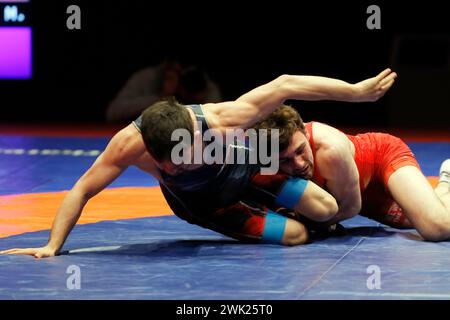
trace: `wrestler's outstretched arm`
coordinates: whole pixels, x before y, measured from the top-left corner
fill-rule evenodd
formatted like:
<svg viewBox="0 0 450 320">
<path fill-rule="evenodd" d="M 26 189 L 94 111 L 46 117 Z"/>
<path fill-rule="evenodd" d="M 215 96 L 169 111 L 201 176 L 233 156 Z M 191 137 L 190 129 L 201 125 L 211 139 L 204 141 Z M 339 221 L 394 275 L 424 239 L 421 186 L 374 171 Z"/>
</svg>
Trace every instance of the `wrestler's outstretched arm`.
<svg viewBox="0 0 450 320">
<path fill-rule="evenodd" d="M 204 105 L 205 114 L 209 122 L 211 128 L 222 130 L 230 128 L 240 128 L 245 129 L 250 127 L 255 123 L 265 118 L 273 111 L 287 100 L 307 100 L 311 101 L 320 100 L 330 100 L 352 102 L 368 102 L 375 101 L 384 95 L 394 82 L 397 75 L 389 69 L 386 69 L 376 76 L 362 81 L 355 84 L 351 84 L 341 80 L 330 78 L 317 76 L 295 75 L 283 75 L 268 83 L 258 87 L 241 96 L 235 101 Z"/>
<path fill-rule="evenodd" d="M 75 184 L 65 197 L 57 213 L 52 226 L 50 238 L 47 244 L 42 247 L 21 249 L 17 248 L 3 251 L 0 252 L 2 254 L 20 254 L 31 255 L 37 258 L 43 258 L 57 255 L 60 251 L 66 239 L 81 215 L 82 211 L 88 200 L 108 186 L 112 182 L 125 170 L 139 151 L 132 147 L 133 143 L 123 129 L 113 137 L 103 153 L 98 157 L 94 163 Z"/>
</svg>

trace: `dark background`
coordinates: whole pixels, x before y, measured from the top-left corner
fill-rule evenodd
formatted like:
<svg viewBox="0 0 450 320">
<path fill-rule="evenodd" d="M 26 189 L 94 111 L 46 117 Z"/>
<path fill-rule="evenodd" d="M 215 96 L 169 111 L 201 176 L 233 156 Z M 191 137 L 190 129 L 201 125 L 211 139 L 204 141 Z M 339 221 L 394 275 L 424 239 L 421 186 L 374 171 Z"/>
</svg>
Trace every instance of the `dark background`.
<svg viewBox="0 0 450 320">
<path fill-rule="evenodd" d="M 104 122 L 104 113 L 107 105 L 130 75 L 136 70 L 161 61 L 163 57 L 174 52 L 185 59 L 202 64 L 221 87 L 225 100 L 233 100 L 247 91 L 284 73 L 321 75 L 356 82 L 375 75 L 386 67 L 392 67 L 399 75 L 398 81 L 388 94 L 377 103 L 295 102 L 306 121 L 315 120 L 337 125 L 388 127 L 396 126 L 413 127 L 449 127 L 450 111 L 450 42 L 449 29 L 450 13 L 445 9 L 444 1 L 386 3 L 374 1 L 336 3 L 329 1 L 273 1 L 269 2 L 231 1 L 78 1 L 33 1 L 32 18 L 34 49 L 33 80 L 0 81 L 0 118 L 3 123 L 34 122 Z M 369 30 L 366 26 L 367 8 L 372 3 L 381 7 L 381 30 Z M 81 7 L 81 30 L 68 30 L 66 7 L 75 3 Z"/>
</svg>

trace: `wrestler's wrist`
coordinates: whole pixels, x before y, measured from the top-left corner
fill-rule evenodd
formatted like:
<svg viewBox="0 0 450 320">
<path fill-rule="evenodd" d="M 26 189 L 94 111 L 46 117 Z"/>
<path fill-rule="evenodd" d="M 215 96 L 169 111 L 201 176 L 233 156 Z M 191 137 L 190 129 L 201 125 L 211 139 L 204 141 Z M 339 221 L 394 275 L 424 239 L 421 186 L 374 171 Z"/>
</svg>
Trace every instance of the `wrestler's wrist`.
<svg viewBox="0 0 450 320">
<path fill-rule="evenodd" d="M 350 97 L 349 101 L 352 102 L 360 102 L 364 101 L 364 91 L 362 87 L 357 83 L 355 84 L 351 84 L 350 87 Z"/>
<path fill-rule="evenodd" d="M 59 253 L 60 249 L 60 246 L 57 245 L 51 242 L 48 242 L 45 246 L 45 248 L 55 254 L 55 255 Z"/>
</svg>

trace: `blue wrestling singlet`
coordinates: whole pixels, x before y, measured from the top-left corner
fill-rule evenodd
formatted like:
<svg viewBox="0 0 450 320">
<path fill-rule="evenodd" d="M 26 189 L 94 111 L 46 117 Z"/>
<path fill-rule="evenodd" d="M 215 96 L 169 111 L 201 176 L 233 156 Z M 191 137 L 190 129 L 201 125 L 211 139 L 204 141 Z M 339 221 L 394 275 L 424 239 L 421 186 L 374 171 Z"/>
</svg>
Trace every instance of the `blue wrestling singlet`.
<svg viewBox="0 0 450 320">
<path fill-rule="evenodd" d="M 182 172 L 181 174 L 175 176 L 171 176 L 161 171 L 162 180 L 160 186 L 165 197 L 169 205 L 176 215 L 189 222 L 203 225 L 207 215 L 217 210 L 228 206 L 237 202 L 241 197 L 252 176 L 260 170 L 261 166 L 257 164 L 249 164 L 250 149 L 244 145 L 244 142 L 239 141 L 235 141 L 234 144 L 224 145 L 222 164 L 206 164 L 195 170 Z M 209 128 L 206 118 L 200 105 L 191 105 L 187 107 L 192 109 L 198 122 L 202 124 L 202 133 L 206 132 Z M 241 148 L 240 152 L 234 152 L 235 158 L 233 163 L 227 163 L 226 158 L 232 148 Z M 142 118 L 140 117 L 133 122 L 137 129 L 140 130 Z"/>
</svg>

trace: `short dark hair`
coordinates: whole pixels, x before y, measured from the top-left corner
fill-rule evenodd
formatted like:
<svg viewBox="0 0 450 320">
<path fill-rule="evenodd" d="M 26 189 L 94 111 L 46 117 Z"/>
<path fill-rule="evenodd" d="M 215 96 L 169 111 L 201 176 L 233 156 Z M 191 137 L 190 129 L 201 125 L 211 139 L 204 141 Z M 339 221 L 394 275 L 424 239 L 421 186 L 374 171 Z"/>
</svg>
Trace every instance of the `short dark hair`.
<svg viewBox="0 0 450 320">
<path fill-rule="evenodd" d="M 141 133 L 146 147 L 149 153 L 158 161 L 164 161 L 170 159 L 172 148 L 180 142 L 178 141 L 172 141 L 171 138 L 173 131 L 177 129 L 187 129 L 192 137 L 193 137 L 193 123 L 187 108 L 183 105 L 177 102 L 175 98 L 171 97 L 157 102 L 148 107 L 142 114 Z"/>
<path fill-rule="evenodd" d="M 293 107 L 285 105 L 281 105 L 266 118 L 259 122 L 252 127 L 258 130 L 259 129 L 267 129 L 270 135 L 270 129 L 279 129 L 279 151 L 281 152 L 287 149 L 290 143 L 291 138 L 297 129 L 301 130 L 302 133 L 305 133 L 305 127 L 302 119 L 300 115 Z"/>
</svg>

